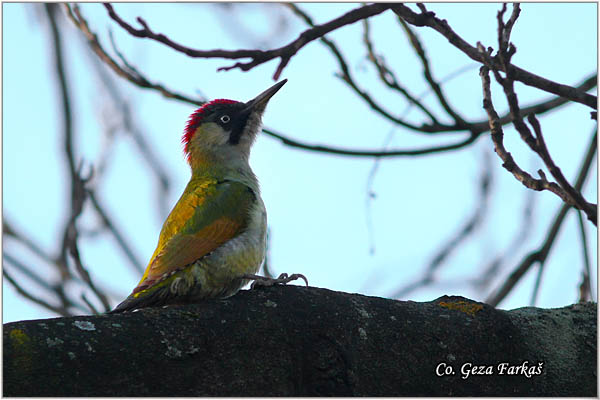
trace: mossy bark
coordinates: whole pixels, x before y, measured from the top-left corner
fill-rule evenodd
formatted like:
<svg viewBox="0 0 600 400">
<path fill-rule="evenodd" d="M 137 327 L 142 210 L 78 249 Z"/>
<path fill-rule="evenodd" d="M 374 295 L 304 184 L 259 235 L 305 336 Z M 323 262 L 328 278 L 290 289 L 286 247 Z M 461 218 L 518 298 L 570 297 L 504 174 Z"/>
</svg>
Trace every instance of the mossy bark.
<svg viewBox="0 0 600 400">
<path fill-rule="evenodd" d="M 207 301 L 200 304 L 146 309 L 131 313 L 13 322 L 4 325 L 3 396 L 451 396 L 597 396 L 597 332 L 595 303 L 578 304 L 558 309 L 527 308 L 504 311 L 460 297 L 445 297 L 426 303 L 406 302 L 319 289 L 290 286 L 244 291 L 229 299 Z"/>
</svg>

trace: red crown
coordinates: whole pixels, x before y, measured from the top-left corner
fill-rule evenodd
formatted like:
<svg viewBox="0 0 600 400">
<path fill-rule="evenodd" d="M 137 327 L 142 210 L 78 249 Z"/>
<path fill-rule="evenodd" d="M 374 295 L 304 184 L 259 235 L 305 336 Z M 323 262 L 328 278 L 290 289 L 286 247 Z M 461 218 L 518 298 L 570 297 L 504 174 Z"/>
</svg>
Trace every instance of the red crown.
<svg viewBox="0 0 600 400">
<path fill-rule="evenodd" d="M 181 140 L 184 147 L 184 153 L 189 164 L 190 158 L 189 145 L 192 138 L 197 128 L 201 122 L 204 114 L 207 109 L 217 104 L 230 104 L 237 103 L 237 101 L 226 99 L 215 99 L 203 105 L 191 114 L 184 130 L 184 133 Z"/>
</svg>

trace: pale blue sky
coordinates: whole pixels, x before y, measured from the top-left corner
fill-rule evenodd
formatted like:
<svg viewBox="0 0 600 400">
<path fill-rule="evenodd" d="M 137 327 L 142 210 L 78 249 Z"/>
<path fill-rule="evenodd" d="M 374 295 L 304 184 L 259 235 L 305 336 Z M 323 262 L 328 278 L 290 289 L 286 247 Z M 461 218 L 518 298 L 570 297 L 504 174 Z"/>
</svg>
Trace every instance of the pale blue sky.
<svg viewBox="0 0 600 400">
<path fill-rule="evenodd" d="M 287 147 L 264 135 L 258 138 L 250 162 L 259 179 L 271 229 L 270 260 L 274 272 L 303 272 L 312 286 L 385 297 L 402 284 L 417 277 L 438 249 L 474 210 L 483 150 L 493 148 L 485 134 L 473 146 L 459 151 L 416 158 L 394 158 L 381 161 L 372 189 L 378 196 L 370 203 L 371 233 L 367 230 L 366 185 L 374 160 L 310 153 Z M 3 8 L 3 210 L 5 217 L 49 251 L 56 251 L 69 201 L 65 188 L 66 172 L 62 161 L 55 76 L 50 64 L 48 31 L 45 20 L 38 19 L 31 4 L 4 3 Z M 289 81 L 270 103 L 264 118 L 266 126 L 304 142 L 352 148 L 379 149 L 392 131 L 391 148 L 413 148 L 460 140 L 462 134 L 433 138 L 410 133 L 371 113 L 369 108 L 334 75 L 338 66 L 323 45 L 313 41 L 294 57 L 281 75 Z M 595 3 L 545 4 L 525 3 L 511 38 L 518 49 L 513 63 L 547 78 L 572 86 L 597 69 L 597 7 Z M 233 61 L 190 59 L 152 41 L 132 38 L 112 22 L 100 4 L 83 4 L 80 8 L 107 48 L 109 26 L 120 50 L 146 75 L 179 92 L 246 101 L 271 85 L 276 60 L 248 71 L 215 72 Z M 131 139 L 123 134 L 116 140 L 108 170 L 98 189 L 102 201 L 133 244 L 136 255 L 145 263 L 153 252 L 164 216 L 157 213 L 156 186 Z M 244 4 L 244 15 L 218 14 L 220 6 L 209 4 L 157 4 L 125 3 L 114 7 L 129 22 L 142 15 L 153 29 L 192 47 L 235 49 L 253 46 L 243 33 L 230 34 L 227 29 L 235 22 L 256 30 L 256 38 L 274 29 L 257 4 Z M 483 260 L 504 250 L 518 229 L 527 190 L 500 166 L 500 160 L 492 153 L 494 185 L 490 203 L 491 213 L 477 235 L 452 256 L 439 276 L 455 282 L 477 275 Z M 172 207 L 189 179 L 189 169 L 181 154 L 180 136 L 193 106 L 165 99 L 157 94 L 119 81 L 135 112 L 136 121 L 173 180 L 167 203 Z M 94 164 L 105 142 L 98 117 L 107 114 L 104 90 L 95 77 L 86 46 L 70 23 L 66 59 L 74 99 L 78 157 Z M 575 214 L 571 212 L 552 251 L 537 305 L 554 308 L 575 302 L 583 264 Z M 594 125 L 585 106 L 570 105 L 540 119 L 551 155 L 572 182 Z M 104 235 L 79 242 L 83 260 L 95 280 L 110 293 L 113 305 L 126 296 L 139 280 L 109 236 Z M 418 95 L 426 88 L 419 64 L 392 12 L 386 12 L 370 20 L 375 46 L 405 85 Z M 365 57 L 360 23 L 336 31 L 330 37 L 339 45 L 358 81 L 381 103 L 399 115 L 406 107 L 406 101 L 385 90 Z M 428 4 L 472 45 L 479 41 L 496 49 L 496 16 L 499 4 Z M 443 86 L 452 104 L 468 119 L 484 119 L 479 72 L 476 66 Z M 430 57 L 435 77 L 439 79 L 474 63 L 433 30 L 416 29 Z M 526 253 L 539 246 L 561 202 L 553 193 L 535 193 L 535 219 L 531 235 L 495 280 L 495 288 Z M 3 285 L 3 322 L 55 316 L 25 300 L 5 281 Z M 410 300 L 427 301 L 448 293 L 485 300 L 470 287 L 441 284 L 410 294 Z M 520 165 L 534 172 L 542 165 L 507 126 L 505 144 Z M 336 17 L 359 4 L 302 4 L 318 24 Z M 501 307 L 512 308 L 529 305 L 535 274 L 531 270 Z M 54 281 L 56 274 L 35 257 L 28 257 L 10 240 L 3 247 Z M 307 27 L 293 17 L 287 29 L 267 43 L 271 48 L 288 43 Z M 517 83 L 521 105 L 548 98 L 547 94 Z M 596 167 L 583 190 L 588 201 L 597 202 Z M 587 225 L 596 288 L 596 227 Z M 506 111 L 506 102 L 498 85 L 492 86 L 497 111 Z M 281 6 L 271 4 L 271 13 L 290 14 Z M 422 116 L 413 110 L 407 118 L 419 122 Z M 426 103 L 440 110 L 433 96 L 428 95 Z M 87 209 L 83 220 L 91 221 L 93 214 Z M 374 255 L 369 252 L 371 241 L 375 246 Z"/>
</svg>

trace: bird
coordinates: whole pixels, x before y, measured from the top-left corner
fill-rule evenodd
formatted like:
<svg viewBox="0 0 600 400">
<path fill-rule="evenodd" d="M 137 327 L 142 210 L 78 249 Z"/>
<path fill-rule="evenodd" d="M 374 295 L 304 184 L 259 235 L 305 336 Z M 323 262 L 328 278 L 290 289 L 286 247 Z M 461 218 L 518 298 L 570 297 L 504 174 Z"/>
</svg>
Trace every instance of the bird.
<svg viewBox="0 0 600 400">
<path fill-rule="evenodd" d="M 191 178 L 183 193 L 163 224 L 156 248 L 141 279 L 130 295 L 109 313 L 118 313 L 148 307 L 191 303 L 210 298 L 226 298 L 233 295 L 249 282 L 253 281 L 252 287 L 286 283 L 301 278 L 309 285 L 303 274 L 281 274 L 277 279 L 256 275 L 265 258 L 267 217 L 257 178 L 249 165 L 250 150 L 262 126 L 262 116 L 270 99 L 288 80 L 284 79 L 246 103 L 227 99 L 216 99 L 206 103 L 192 113 L 185 127 L 182 139 L 185 158 L 191 169 Z"/>
</svg>

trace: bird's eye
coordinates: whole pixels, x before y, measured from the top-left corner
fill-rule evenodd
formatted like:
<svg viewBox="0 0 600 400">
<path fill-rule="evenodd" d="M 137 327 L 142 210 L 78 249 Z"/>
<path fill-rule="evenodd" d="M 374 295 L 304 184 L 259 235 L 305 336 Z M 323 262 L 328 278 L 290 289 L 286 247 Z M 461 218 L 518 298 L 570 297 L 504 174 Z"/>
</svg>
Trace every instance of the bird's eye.
<svg viewBox="0 0 600 400">
<path fill-rule="evenodd" d="M 228 123 L 230 121 L 230 117 L 228 115 L 224 115 L 220 117 L 220 121 L 223 123 Z"/>
</svg>

